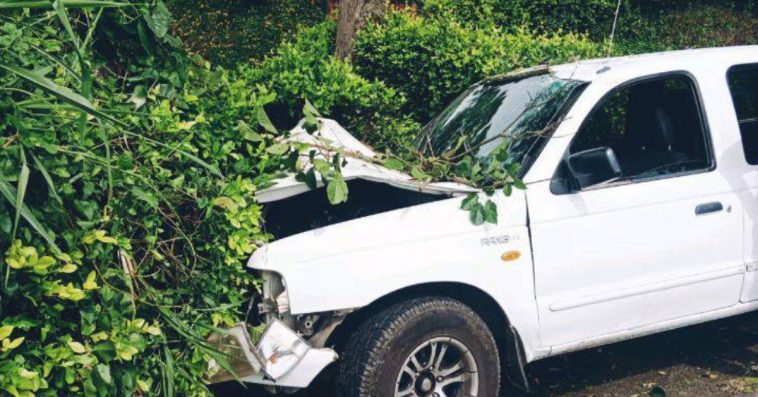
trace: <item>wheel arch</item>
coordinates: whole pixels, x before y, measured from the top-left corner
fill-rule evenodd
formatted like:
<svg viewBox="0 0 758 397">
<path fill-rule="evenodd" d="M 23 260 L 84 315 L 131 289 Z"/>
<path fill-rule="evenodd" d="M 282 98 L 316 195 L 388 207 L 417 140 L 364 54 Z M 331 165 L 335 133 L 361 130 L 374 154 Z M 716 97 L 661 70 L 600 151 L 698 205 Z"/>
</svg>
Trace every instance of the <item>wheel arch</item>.
<svg viewBox="0 0 758 397">
<path fill-rule="evenodd" d="M 442 296 L 458 300 L 465 304 L 485 320 L 494 336 L 505 333 L 505 331 L 510 324 L 506 314 L 494 299 L 490 295 L 478 288 L 464 283 L 448 282 L 433 282 L 410 286 L 394 291 L 379 298 L 367 305 L 349 314 L 345 320 L 327 339 L 327 345 L 332 345 L 340 348 L 340 342 L 345 340 L 344 336 L 349 335 L 353 329 L 374 314 L 397 303 L 414 298 L 426 296 Z"/>
<path fill-rule="evenodd" d="M 511 324 L 506 313 L 493 297 L 485 291 L 468 284 L 453 282 L 432 282 L 407 287 L 394 291 L 375 300 L 368 305 L 348 314 L 344 321 L 330 334 L 326 341 L 325 345 L 334 347 L 339 353 L 343 348 L 345 343 L 358 326 L 375 314 L 397 303 L 418 297 L 435 296 L 451 298 L 459 301 L 470 308 L 481 317 L 488 326 L 497 344 L 503 363 L 502 367 L 508 380 L 520 389 L 528 391 L 528 382 L 524 371 L 525 355 L 521 340 L 517 330 Z"/>
</svg>

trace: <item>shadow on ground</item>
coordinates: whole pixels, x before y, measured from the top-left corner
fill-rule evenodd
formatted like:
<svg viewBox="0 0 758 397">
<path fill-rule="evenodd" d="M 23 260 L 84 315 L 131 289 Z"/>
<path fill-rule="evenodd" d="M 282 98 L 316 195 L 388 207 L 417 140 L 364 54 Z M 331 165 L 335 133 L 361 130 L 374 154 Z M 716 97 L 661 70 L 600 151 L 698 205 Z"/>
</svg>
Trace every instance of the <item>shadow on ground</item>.
<svg viewBox="0 0 758 397">
<path fill-rule="evenodd" d="M 669 332 L 535 362 L 529 366 L 528 373 L 536 386 L 532 396 L 660 396 L 662 391 L 667 396 L 758 396 L 758 316 L 758 312 Z M 234 384 L 228 384 L 214 390 L 219 397 L 266 397 L 271 396 L 261 389 L 252 387 L 246 389 Z M 297 397 L 328 397 L 321 393 L 306 392 L 296 394 Z M 503 392 L 504 397 L 522 397 L 526 395 L 512 390 Z"/>
</svg>

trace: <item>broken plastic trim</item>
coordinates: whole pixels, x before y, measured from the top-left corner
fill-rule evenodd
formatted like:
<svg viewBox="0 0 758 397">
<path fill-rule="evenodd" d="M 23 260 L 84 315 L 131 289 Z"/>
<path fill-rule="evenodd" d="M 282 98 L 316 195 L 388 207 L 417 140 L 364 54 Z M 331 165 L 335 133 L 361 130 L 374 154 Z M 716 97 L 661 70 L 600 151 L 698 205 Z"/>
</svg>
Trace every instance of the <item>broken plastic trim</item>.
<svg viewBox="0 0 758 397">
<path fill-rule="evenodd" d="M 225 333 L 214 333 L 208 339 L 217 349 L 229 357 L 229 362 L 234 374 L 222 368 L 213 360 L 209 365 L 209 369 L 214 375 L 209 379 L 210 383 L 219 383 L 236 379 L 245 382 L 300 388 L 307 387 L 316 376 L 329 364 L 336 361 L 338 355 L 330 348 L 314 348 L 294 331 L 278 320 L 274 319 L 265 330 L 258 344 L 255 348 L 245 323 L 240 323 L 231 328 Z"/>
</svg>

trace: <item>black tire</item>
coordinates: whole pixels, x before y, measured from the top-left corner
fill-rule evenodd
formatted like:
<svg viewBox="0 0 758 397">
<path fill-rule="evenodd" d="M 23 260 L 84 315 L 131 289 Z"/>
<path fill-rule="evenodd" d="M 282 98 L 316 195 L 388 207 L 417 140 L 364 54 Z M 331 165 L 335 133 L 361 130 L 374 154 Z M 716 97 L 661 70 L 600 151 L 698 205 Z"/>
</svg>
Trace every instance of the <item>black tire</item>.
<svg viewBox="0 0 758 397">
<path fill-rule="evenodd" d="M 481 397 L 491 397 L 498 396 L 500 384 L 500 363 L 497 345 L 489 329 L 482 319 L 467 306 L 456 300 L 443 297 L 423 297 L 396 304 L 374 315 L 358 327 L 345 346 L 336 382 L 337 395 L 341 397 L 393 397 L 398 386 L 399 374 L 413 352 L 427 341 L 437 340 L 441 337 L 460 342 L 472 354 L 466 357 L 467 362 L 471 362 L 471 356 L 476 365 L 477 386 L 472 383 L 467 384 Z M 409 379 L 414 382 L 420 378 Z"/>
</svg>

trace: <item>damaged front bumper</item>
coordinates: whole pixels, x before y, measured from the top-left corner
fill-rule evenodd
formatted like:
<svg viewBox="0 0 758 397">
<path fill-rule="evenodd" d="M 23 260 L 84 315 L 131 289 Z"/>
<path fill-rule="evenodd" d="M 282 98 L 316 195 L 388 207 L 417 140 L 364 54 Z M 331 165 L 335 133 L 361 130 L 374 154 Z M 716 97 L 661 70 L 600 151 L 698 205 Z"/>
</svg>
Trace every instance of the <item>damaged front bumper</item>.
<svg viewBox="0 0 758 397">
<path fill-rule="evenodd" d="M 232 371 L 222 368 L 216 360 L 210 363 L 210 371 L 213 375 L 209 379 L 210 383 L 219 383 L 233 380 L 281 387 L 302 388 L 307 387 L 324 368 L 338 358 L 337 353 L 330 348 L 314 348 L 294 331 L 279 320 L 272 319 L 256 346 L 254 346 L 246 325 L 241 323 L 229 329 L 224 333 L 214 333 L 207 340 L 227 357 L 227 361 Z"/>
</svg>

